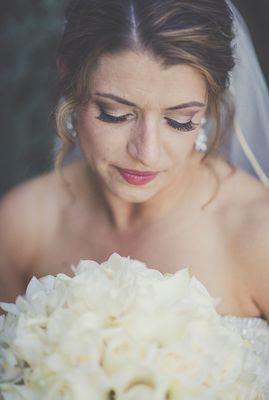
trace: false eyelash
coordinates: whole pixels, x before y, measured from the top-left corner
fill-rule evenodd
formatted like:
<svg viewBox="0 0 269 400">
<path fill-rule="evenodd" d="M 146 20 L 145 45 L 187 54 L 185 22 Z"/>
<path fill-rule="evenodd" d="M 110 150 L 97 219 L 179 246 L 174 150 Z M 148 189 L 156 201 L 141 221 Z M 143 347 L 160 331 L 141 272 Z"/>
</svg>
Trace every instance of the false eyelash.
<svg viewBox="0 0 269 400">
<path fill-rule="evenodd" d="M 199 124 L 195 124 L 191 121 L 190 121 L 186 123 L 180 123 L 174 120 L 167 118 L 165 118 L 170 126 L 175 129 L 184 132 L 188 132 L 194 130 L 195 126 Z M 96 118 L 104 122 L 113 123 L 119 123 L 127 121 L 127 116 L 129 115 L 118 116 L 118 117 L 108 114 L 102 109 L 100 109 L 101 111 L 100 115 Z"/>
<path fill-rule="evenodd" d="M 199 125 L 194 123 L 190 120 L 189 122 L 185 123 L 180 123 L 174 120 L 167 118 L 165 118 L 170 126 L 177 130 L 183 131 L 184 132 L 188 132 L 194 130 L 195 126 Z"/>
<path fill-rule="evenodd" d="M 117 117 L 106 113 L 101 109 L 101 113 L 100 114 L 97 118 L 102 121 L 104 122 L 108 122 L 117 123 L 123 122 L 127 120 L 127 115 L 125 115 Z"/>
</svg>

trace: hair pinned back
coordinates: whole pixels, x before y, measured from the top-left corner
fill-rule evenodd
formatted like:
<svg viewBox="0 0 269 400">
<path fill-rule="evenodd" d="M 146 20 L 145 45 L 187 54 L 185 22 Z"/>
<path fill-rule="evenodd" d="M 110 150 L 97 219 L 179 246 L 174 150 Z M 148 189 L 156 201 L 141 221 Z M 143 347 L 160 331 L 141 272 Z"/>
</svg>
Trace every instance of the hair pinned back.
<svg viewBox="0 0 269 400">
<path fill-rule="evenodd" d="M 59 99 L 63 98 L 70 106 L 75 108 L 87 103 L 90 95 L 90 78 L 91 74 L 98 64 L 99 58 L 108 53 L 112 54 L 126 50 L 140 50 L 147 51 L 166 67 L 179 64 L 187 64 L 198 70 L 206 80 L 208 91 L 209 106 L 208 111 L 215 121 L 215 137 L 205 157 L 217 148 L 220 138 L 219 122 L 220 118 L 218 109 L 222 96 L 229 84 L 229 74 L 234 66 L 232 43 L 233 36 L 232 23 L 232 14 L 225 0 L 160 0 L 70 0 L 66 10 L 66 27 L 58 51 L 58 57 L 65 66 L 65 73 L 60 80 L 59 89 Z M 57 115 L 58 132 L 61 137 L 66 136 L 66 132 L 62 131 L 64 126 L 63 119 L 67 114 L 62 112 L 62 117 Z M 58 114 L 67 109 L 66 103 L 58 109 Z"/>
</svg>

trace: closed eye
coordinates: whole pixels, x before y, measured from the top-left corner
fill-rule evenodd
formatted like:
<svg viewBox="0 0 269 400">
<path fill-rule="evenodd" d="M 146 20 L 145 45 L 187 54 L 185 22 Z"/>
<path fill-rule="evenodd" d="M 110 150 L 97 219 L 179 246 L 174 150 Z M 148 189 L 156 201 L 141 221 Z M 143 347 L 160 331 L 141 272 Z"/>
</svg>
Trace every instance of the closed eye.
<svg viewBox="0 0 269 400">
<path fill-rule="evenodd" d="M 180 131 L 185 132 L 193 131 L 199 124 L 194 124 L 191 120 L 186 123 L 180 123 L 172 119 L 165 117 L 166 122 L 167 121 L 168 125 L 172 127 L 172 128 Z M 98 117 L 96 118 L 104 122 L 111 123 L 119 123 L 127 121 L 129 116 L 133 115 L 131 114 L 127 114 L 119 116 L 114 116 L 105 112 L 102 108 L 101 111 Z"/>
<path fill-rule="evenodd" d="M 200 124 L 196 124 L 191 120 L 186 123 L 180 123 L 172 119 L 165 117 L 165 118 L 167 121 L 168 125 L 177 130 L 179 130 L 183 132 L 187 132 L 192 131 Z"/>
<path fill-rule="evenodd" d="M 96 118 L 104 122 L 113 123 L 118 123 L 122 122 L 127 121 L 128 117 L 129 116 L 133 114 L 128 114 L 120 116 L 114 116 L 107 113 L 102 110 L 99 116 Z"/>
</svg>

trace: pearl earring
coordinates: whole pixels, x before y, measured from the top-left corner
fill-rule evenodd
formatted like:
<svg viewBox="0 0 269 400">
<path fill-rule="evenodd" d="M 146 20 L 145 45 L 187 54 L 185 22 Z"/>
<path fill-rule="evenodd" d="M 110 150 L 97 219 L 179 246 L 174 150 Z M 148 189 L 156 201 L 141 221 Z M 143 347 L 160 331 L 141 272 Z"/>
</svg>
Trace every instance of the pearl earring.
<svg viewBox="0 0 269 400">
<path fill-rule="evenodd" d="M 75 124 L 76 119 L 76 115 L 75 112 L 70 112 L 70 113 L 67 118 L 66 123 L 66 128 L 72 140 L 74 140 L 77 136 L 77 132 L 74 126 Z"/>
<path fill-rule="evenodd" d="M 201 152 L 206 152 L 208 147 L 207 143 L 208 139 L 207 134 L 206 136 L 205 129 L 206 119 L 202 117 L 200 130 L 197 136 L 195 143 L 195 150 Z"/>
</svg>

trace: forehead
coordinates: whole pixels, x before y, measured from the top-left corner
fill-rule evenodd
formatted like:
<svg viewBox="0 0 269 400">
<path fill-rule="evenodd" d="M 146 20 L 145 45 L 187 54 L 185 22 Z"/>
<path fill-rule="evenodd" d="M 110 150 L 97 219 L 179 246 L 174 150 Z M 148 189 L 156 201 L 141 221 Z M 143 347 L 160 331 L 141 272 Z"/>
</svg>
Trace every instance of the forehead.
<svg viewBox="0 0 269 400">
<path fill-rule="evenodd" d="M 91 78 L 91 94 L 97 91 L 108 92 L 123 97 L 141 106 L 150 106 L 163 109 L 182 103 L 193 101 L 206 102 L 206 84 L 205 80 L 199 72 L 191 66 L 185 65 L 177 65 L 165 68 L 155 59 L 149 53 L 141 52 L 126 51 L 113 55 L 107 54 L 101 57 L 97 67 Z"/>
</svg>

